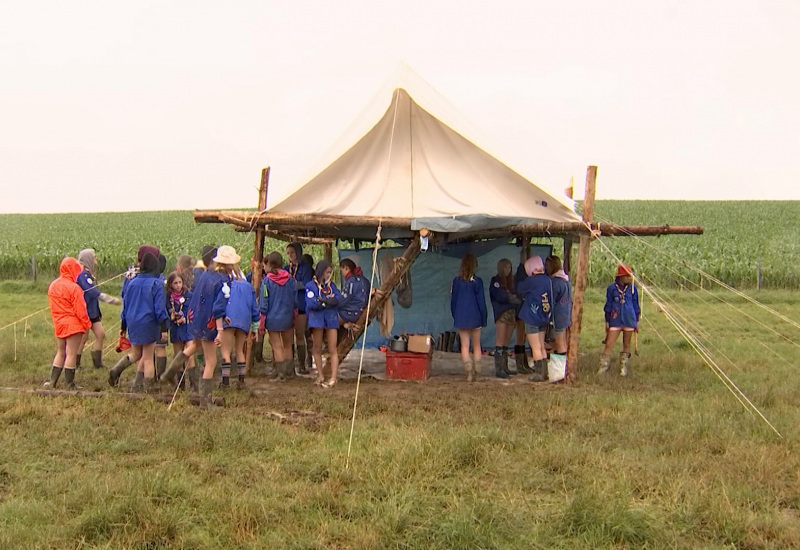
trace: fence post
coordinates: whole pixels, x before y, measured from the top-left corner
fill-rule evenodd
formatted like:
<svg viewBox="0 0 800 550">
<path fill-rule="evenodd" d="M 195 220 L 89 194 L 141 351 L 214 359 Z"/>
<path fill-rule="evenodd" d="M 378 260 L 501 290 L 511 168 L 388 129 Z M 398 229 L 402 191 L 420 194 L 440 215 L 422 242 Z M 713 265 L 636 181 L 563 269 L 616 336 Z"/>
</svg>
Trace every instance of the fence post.
<svg viewBox="0 0 800 550">
<path fill-rule="evenodd" d="M 759 292 L 762 288 L 762 272 L 760 259 L 758 260 L 757 261 L 757 289 Z"/>
<path fill-rule="evenodd" d="M 34 282 L 37 280 L 37 268 L 36 255 L 32 255 L 30 259 L 30 262 L 31 276 Z"/>
</svg>

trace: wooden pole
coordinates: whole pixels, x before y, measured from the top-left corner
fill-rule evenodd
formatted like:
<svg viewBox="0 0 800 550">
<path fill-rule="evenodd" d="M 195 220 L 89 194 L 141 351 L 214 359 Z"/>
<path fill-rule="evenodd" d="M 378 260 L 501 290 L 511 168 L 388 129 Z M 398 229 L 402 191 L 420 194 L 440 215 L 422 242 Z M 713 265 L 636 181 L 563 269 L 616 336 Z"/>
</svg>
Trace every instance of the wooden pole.
<svg viewBox="0 0 800 550">
<path fill-rule="evenodd" d="M 568 345 L 568 350 L 566 380 L 575 381 L 577 372 L 580 338 L 585 291 L 587 285 L 591 238 L 589 234 L 581 233 L 579 237 L 579 249 L 575 277 L 573 278 L 574 284 L 572 317 Z M 589 166 L 587 169 L 585 194 L 583 206 L 583 222 L 592 223 L 596 189 L 596 182 L 597 166 Z"/>
<path fill-rule="evenodd" d="M 391 273 L 372 297 L 369 312 L 365 309 L 354 324 L 353 330 L 347 332 L 337 347 L 340 363 L 345 359 L 355 343 L 365 330 L 366 326 L 370 323 L 382 308 L 402 279 L 410 270 L 421 249 L 420 234 L 416 234 L 414 238 L 404 252 L 403 256 L 396 259 Z"/>
<path fill-rule="evenodd" d="M 255 230 L 254 255 L 254 264 L 252 268 L 252 282 L 257 298 L 259 298 L 260 288 L 262 276 L 262 266 L 264 253 L 265 231 L 263 226 L 257 226 Z M 259 212 L 263 212 L 267 207 L 267 198 L 269 179 L 270 167 L 268 166 L 262 170 L 258 201 L 258 208 Z M 246 346 L 246 363 L 248 372 L 252 372 L 255 360 L 253 352 L 254 342 L 248 339 Z"/>
<path fill-rule="evenodd" d="M 324 244 L 323 245 L 323 258 L 327 261 L 332 263 L 332 246 L 330 243 L 326 243 Z"/>
<path fill-rule="evenodd" d="M 573 238 L 569 237 L 565 237 L 563 240 L 563 254 L 562 263 L 565 273 L 570 274 L 572 270 L 572 260 Z"/>
</svg>

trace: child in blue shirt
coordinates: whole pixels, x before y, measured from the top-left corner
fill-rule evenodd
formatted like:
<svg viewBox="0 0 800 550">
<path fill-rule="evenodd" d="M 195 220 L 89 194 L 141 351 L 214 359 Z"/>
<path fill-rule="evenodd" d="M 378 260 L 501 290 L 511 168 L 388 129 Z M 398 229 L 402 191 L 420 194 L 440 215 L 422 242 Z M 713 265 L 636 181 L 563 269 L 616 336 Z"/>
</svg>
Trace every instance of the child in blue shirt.
<svg viewBox="0 0 800 550">
<path fill-rule="evenodd" d="M 550 278 L 544 273 L 544 264 L 540 256 L 532 256 L 526 260 L 524 265 L 528 277 L 517 285 L 517 293 L 524 297 L 519 316 L 525 323 L 525 330 L 527 339 L 531 348 L 534 362 L 530 381 L 547 381 L 547 353 L 545 347 L 545 335 L 551 318 L 552 298 L 552 286 Z"/>
<path fill-rule="evenodd" d="M 496 332 L 496 343 L 494 355 L 495 367 L 495 373 L 498 378 L 507 378 L 512 374 L 508 369 L 509 346 L 512 334 L 516 326 L 517 310 L 521 302 L 515 293 L 514 279 L 511 274 L 512 266 L 510 259 L 504 258 L 497 263 L 497 274 L 490 281 L 490 297 L 494 316 Z"/>
<path fill-rule="evenodd" d="M 474 275 L 478 265 L 477 258 L 469 252 L 462 259 L 458 276 L 453 281 L 451 287 L 451 311 L 454 321 L 454 326 L 459 330 L 461 356 L 467 380 L 472 383 L 478 377 L 478 366 L 481 360 L 480 336 L 481 328 L 487 325 L 487 311 L 483 283 L 481 278 Z M 473 353 L 470 359 L 470 341 L 472 342 Z"/>
<path fill-rule="evenodd" d="M 313 348 L 313 353 L 318 372 L 316 383 L 325 388 L 331 388 L 337 383 L 339 362 L 337 346 L 339 323 L 338 304 L 343 299 L 339 290 L 332 281 L 333 268 L 330 262 L 325 259 L 318 261 L 313 279 L 305 285 L 305 305 L 308 316 L 308 325 L 312 332 Z M 322 358 L 323 337 L 326 341 L 328 346 L 331 375 L 328 380 L 324 382 L 324 366 Z"/>
<path fill-rule="evenodd" d="M 293 242 L 286 246 L 285 251 L 289 262 L 284 268 L 296 282 L 298 312 L 294 327 L 294 335 L 297 363 L 297 367 L 300 372 L 306 371 L 307 351 L 306 329 L 308 325 L 308 318 L 306 309 L 305 290 L 307 284 L 312 281 L 315 272 L 310 263 L 308 263 L 303 252 L 302 245 L 298 242 Z M 294 364 L 289 375 L 294 376 Z"/>
<path fill-rule="evenodd" d="M 268 255 L 265 264 L 265 276 L 261 282 L 259 310 L 264 319 L 264 331 L 268 333 L 268 337 L 273 353 L 273 362 L 275 366 L 275 375 L 279 379 L 291 376 L 290 372 L 294 369 L 292 362 L 292 350 L 293 332 L 297 310 L 297 284 L 295 279 L 289 275 L 288 271 L 282 269 L 283 259 L 279 252 L 273 252 Z"/>
<path fill-rule="evenodd" d="M 619 356 L 621 376 L 627 376 L 630 357 L 630 347 L 633 334 L 638 331 L 638 323 L 641 315 L 638 290 L 633 283 L 633 276 L 631 267 L 622 264 L 618 266 L 615 282 L 607 287 L 606 302 L 604 307 L 606 330 L 605 348 L 600 358 L 599 374 L 606 373 L 610 367 L 611 353 L 620 333 L 623 333 L 623 349 Z"/>
<path fill-rule="evenodd" d="M 83 269 L 76 282 L 82 288 L 88 314 L 92 325 L 91 330 L 95 337 L 91 353 L 94 368 L 106 368 L 102 361 L 102 356 L 106 333 L 102 323 L 102 313 L 99 305 L 100 301 L 116 305 L 122 305 L 121 299 L 109 295 L 100 291 L 96 275 L 97 269 L 97 261 L 95 251 L 91 248 L 80 250 L 77 258 Z M 76 368 L 81 366 L 81 351 L 85 348 L 88 332 L 83 337 L 77 358 Z"/>
</svg>

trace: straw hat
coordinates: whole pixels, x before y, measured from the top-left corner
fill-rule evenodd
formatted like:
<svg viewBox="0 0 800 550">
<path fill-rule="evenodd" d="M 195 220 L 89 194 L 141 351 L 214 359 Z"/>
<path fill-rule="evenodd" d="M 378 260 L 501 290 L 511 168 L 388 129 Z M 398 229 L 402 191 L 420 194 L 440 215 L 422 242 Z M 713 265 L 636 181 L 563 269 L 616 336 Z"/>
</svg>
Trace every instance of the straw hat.
<svg viewBox="0 0 800 550">
<path fill-rule="evenodd" d="M 237 264 L 241 261 L 241 257 L 238 255 L 233 247 L 225 245 L 218 247 L 217 253 L 213 260 L 215 263 L 226 264 Z"/>
</svg>

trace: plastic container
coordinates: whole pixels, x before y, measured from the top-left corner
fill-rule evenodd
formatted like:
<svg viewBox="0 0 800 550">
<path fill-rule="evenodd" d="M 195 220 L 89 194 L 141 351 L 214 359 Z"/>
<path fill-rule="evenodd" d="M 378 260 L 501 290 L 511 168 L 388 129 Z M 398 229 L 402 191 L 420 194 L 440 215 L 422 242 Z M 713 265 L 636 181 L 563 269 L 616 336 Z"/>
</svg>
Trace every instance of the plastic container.
<svg viewBox="0 0 800 550">
<path fill-rule="evenodd" d="M 411 352 L 402 353 L 387 351 L 386 356 L 386 376 L 391 379 L 412 380 L 426 380 L 429 376 L 431 358 L 430 354 L 410 353 Z"/>
</svg>

